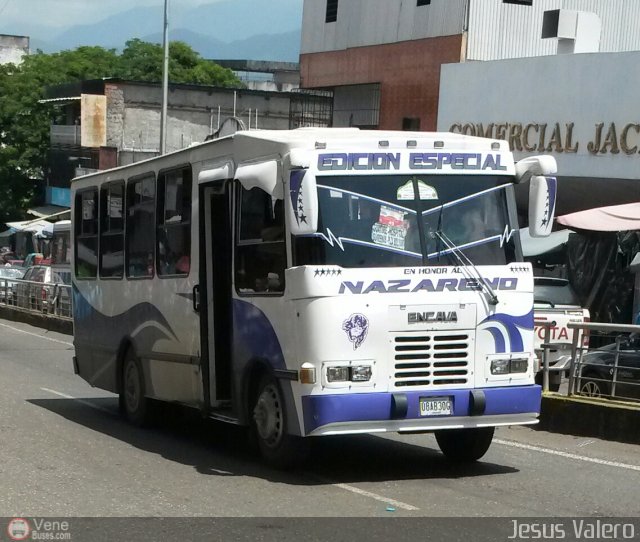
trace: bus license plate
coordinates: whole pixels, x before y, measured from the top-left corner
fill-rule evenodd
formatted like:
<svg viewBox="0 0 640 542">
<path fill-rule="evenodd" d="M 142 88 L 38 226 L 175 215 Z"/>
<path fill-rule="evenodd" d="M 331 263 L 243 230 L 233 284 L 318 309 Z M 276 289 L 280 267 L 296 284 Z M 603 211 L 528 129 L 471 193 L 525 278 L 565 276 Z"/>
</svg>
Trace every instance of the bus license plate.
<svg viewBox="0 0 640 542">
<path fill-rule="evenodd" d="M 435 416 L 452 415 L 452 401 L 450 397 L 429 397 L 427 398 L 420 398 L 419 402 L 420 406 L 420 416 Z"/>
</svg>

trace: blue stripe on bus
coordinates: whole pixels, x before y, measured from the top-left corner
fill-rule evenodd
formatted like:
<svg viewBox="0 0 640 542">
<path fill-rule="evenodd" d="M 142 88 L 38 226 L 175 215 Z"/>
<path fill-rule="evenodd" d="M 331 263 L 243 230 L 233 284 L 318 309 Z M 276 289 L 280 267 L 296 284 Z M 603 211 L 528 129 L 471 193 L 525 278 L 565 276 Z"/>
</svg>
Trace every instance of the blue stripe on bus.
<svg viewBox="0 0 640 542">
<path fill-rule="evenodd" d="M 267 316 L 257 307 L 249 302 L 238 299 L 233 299 L 233 359 L 237 362 L 245 362 L 255 359 L 261 359 L 266 361 L 275 369 L 286 369 L 286 364 L 279 340 Z"/>
<path fill-rule="evenodd" d="M 392 393 L 352 393 L 337 395 L 318 395 L 302 397 L 305 431 L 307 435 L 314 430 L 325 425 L 342 422 L 356 422 L 392 420 Z M 486 399 L 486 407 L 484 415 L 502 415 L 526 413 L 540 413 L 541 387 L 537 385 L 525 386 L 482 388 Z M 424 397 L 453 397 L 453 416 L 460 417 L 470 416 L 470 390 L 442 390 L 400 392 L 408 397 L 408 411 L 405 419 L 425 419 L 419 415 L 419 398 Z"/>
</svg>

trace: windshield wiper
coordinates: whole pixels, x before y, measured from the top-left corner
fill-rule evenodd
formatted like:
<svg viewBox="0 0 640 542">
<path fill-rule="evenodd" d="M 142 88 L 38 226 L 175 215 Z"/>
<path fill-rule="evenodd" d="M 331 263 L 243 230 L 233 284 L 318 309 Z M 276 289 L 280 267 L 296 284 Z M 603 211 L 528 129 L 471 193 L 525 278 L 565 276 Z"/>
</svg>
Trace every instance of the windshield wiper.
<svg viewBox="0 0 640 542">
<path fill-rule="evenodd" d="M 488 300 L 491 305 L 497 305 L 499 302 L 497 295 L 490 285 L 482 275 L 474 264 L 440 229 L 440 221 L 439 219 L 438 229 L 433 233 L 445 246 L 456 259 L 462 267 L 468 270 L 470 267 L 474 271 L 477 279 L 482 288 L 488 296 Z M 440 256 L 440 250 L 437 255 Z"/>
</svg>

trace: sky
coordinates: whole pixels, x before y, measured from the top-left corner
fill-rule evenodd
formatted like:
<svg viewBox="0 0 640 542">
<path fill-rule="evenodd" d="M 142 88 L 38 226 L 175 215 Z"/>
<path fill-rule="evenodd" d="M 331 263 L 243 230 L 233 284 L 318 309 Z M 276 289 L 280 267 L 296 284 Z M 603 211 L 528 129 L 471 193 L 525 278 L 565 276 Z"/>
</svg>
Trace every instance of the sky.
<svg viewBox="0 0 640 542">
<path fill-rule="evenodd" d="M 0 0 L 0 27 L 7 29 L 7 25 L 28 22 L 39 25 L 54 27 L 65 27 L 83 24 L 90 20 L 97 21 L 136 6 L 157 6 L 162 13 L 165 0 L 9 0 Z M 202 4 L 208 4 L 221 0 L 169 0 L 170 10 L 179 9 L 183 6 L 193 7 Z"/>
</svg>

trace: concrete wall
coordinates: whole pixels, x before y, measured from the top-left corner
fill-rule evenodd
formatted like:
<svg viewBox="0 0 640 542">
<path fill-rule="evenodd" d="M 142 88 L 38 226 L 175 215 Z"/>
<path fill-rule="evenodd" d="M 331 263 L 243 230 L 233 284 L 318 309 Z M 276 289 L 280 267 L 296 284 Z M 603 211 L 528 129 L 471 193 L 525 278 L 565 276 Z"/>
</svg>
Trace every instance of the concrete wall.
<svg viewBox="0 0 640 542">
<path fill-rule="evenodd" d="M 105 92 L 108 98 L 107 117 L 107 146 L 118 148 L 120 166 L 157 155 L 159 149 L 161 104 L 162 94 L 160 85 L 115 82 L 106 85 Z M 171 152 L 205 140 L 221 124 L 234 113 L 234 90 L 190 87 L 171 87 L 169 94 L 167 128 L 167 151 Z M 270 93 L 239 90 L 236 94 L 235 113 L 247 128 L 272 129 L 287 129 L 289 125 L 289 95 L 285 93 Z M 251 110 L 251 121 L 248 117 Z"/>
<path fill-rule="evenodd" d="M 29 38 L 22 36 L 0 35 L 0 64 L 10 63 L 17 64 L 21 64 L 22 57 L 29 54 Z"/>
</svg>

